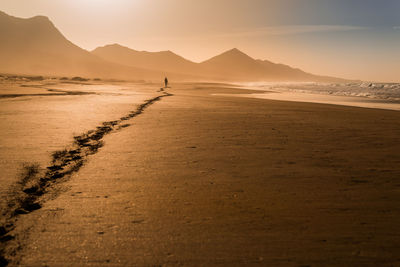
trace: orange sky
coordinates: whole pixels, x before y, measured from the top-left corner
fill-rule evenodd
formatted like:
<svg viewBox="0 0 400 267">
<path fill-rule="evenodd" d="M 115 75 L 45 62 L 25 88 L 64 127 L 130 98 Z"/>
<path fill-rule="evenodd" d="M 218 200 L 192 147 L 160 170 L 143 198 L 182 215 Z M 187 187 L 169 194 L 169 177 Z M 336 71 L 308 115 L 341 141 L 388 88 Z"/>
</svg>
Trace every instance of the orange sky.
<svg viewBox="0 0 400 267">
<path fill-rule="evenodd" d="M 119 43 L 137 50 L 157 51 L 162 50 L 171 50 L 191 60 L 199 62 L 231 48 L 236 47 L 253 57 L 291 65 L 313 73 L 353 79 L 400 82 L 400 5 L 400 1 L 342 0 L 333 1 L 325 0 L 207 0 L 197 1 L 175 0 L 1 0 L 0 10 L 14 16 L 30 17 L 38 14 L 48 16 L 67 38 L 83 48 L 91 50 L 98 46 L 113 43 Z"/>
</svg>

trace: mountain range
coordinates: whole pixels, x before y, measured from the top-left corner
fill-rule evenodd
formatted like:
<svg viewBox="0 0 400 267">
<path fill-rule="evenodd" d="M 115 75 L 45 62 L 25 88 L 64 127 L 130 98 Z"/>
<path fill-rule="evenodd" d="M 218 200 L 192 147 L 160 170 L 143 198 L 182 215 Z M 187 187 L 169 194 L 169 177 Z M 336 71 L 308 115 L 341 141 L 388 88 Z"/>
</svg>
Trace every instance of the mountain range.
<svg viewBox="0 0 400 267">
<path fill-rule="evenodd" d="M 171 80 L 204 81 L 318 81 L 334 82 L 345 81 L 337 78 L 319 76 L 310 74 L 298 69 L 281 64 L 276 64 L 266 60 L 260 60 L 254 59 L 235 48 L 200 63 L 196 63 L 186 59 L 170 51 L 152 52 L 138 51 L 116 44 L 99 47 L 90 52 L 79 47 L 68 40 L 61 33 L 47 17 L 41 16 L 26 19 L 10 16 L 0 10 L 0 73 L 6 73 L 32 75 L 65 76 L 82 76 L 90 78 L 109 78 L 131 80 L 160 80 L 167 75 Z"/>
</svg>

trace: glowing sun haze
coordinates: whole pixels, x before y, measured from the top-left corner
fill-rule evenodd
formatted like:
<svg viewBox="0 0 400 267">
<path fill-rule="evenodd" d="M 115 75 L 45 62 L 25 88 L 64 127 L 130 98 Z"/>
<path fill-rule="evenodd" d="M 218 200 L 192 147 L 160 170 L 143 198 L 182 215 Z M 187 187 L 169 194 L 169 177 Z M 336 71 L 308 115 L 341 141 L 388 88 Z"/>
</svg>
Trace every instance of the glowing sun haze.
<svg viewBox="0 0 400 267">
<path fill-rule="evenodd" d="M 156 51 L 170 50 L 188 59 L 199 62 L 235 47 L 253 57 L 291 65 L 313 73 L 353 79 L 400 82 L 400 1 L 394 0 L 377 1 L 371 0 L 233 0 L 207 0 L 197 1 L 175 0 L 1 0 L 0 10 L 17 17 L 48 16 L 60 31 L 72 42 L 88 50 L 107 44 L 116 43 L 138 50 Z"/>
</svg>

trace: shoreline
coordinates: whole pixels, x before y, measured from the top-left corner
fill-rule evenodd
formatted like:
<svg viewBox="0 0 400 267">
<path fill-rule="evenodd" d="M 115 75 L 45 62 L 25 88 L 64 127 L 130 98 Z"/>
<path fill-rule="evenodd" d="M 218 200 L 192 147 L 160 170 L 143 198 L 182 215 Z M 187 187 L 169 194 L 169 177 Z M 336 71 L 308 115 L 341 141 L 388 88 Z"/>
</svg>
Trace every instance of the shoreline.
<svg viewBox="0 0 400 267">
<path fill-rule="evenodd" d="M 376 109 L 398 111 L 400 111 L 400 101 L 389 100 L 375 99 L 357 96 L 347 96 L 333 95 L 314 93 L 283 92 L 265 90 L 265 93 L 253 93 L 249 94 L 245 93 L 235 94 L 226 94 L 222 93 L 214 94 L 212 95 L 219 96 L 227 96 L 242 97 L 262 99 L 281 101 L 295 102 L 304 103 L 310 103 L 323 104 L 353 107 Z M 250 90 L 248 89 L 242 89 L 245 90 Z"/>
<path fill-rule="evenodd" d="M 400 161 L 398 137 L 400 133 L 400 113 L 375 109 L 363 109 L 342 106 L 236 97 L 215 97 L 211 95 L 225 90 L 233 94 L 242 91 L 214 86 L 177 85 L 167 91 L 174 95 L 149 107 L 131 126 L 104 137 L 104 146 L 76 173 L 63 185 L 66 189 L 56 198 L 44 203 L 43 208 L 21 217 L 15 231 L 21 233 L 30 228 L 29 235 L 22 235 L 21 265 L 32 266 L 68 262 L 72 265 L 141 266 L 164 265 L 269 265 L 273 266 L 326 265 L 334 266 L 395 264 L 399 261 L 397 251 L 400 244 L 394 233 L 400 221 L 398 182 Z"/>
</svg>

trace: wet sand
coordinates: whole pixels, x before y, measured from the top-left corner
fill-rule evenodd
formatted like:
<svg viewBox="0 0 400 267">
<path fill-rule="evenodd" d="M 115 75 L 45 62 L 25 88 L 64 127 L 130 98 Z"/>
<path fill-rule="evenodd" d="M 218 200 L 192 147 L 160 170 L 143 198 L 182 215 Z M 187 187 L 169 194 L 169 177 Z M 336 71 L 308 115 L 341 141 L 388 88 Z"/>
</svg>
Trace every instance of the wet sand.
<svg viewBox="0 0 400 267">
<path fill-rule="evenodd" d="M 72 142 L 73 137 L 94 128 L 103 122 L 117 119 L 139 105 L 146 99 L 156 95 L 155 90 L 146 88 L 146 84 L 136 89 L 136 85 L 126 83 L 120 84 L 61 83 L 53 80 L 37 82 L 22 81 L 16 82 L 0 81 L 0 165 L 1 172 L 0 193 L 0 198 L 4 199 L 4 196 L 12 183 L 18 180 L 23 165 L 36 162 L 45 167 L 51 159 L 51 152 L 63 149 Z"/>
<path fill-rule="evenodd" d="M 252 94 L 240 95 L 247 97 L 252 97 L 264 99 L 277 100 L 287 101 L 302 102 L 314 103 L 329 104 L 360 107 L 368 108 L 383 109 L 400 111 L 400 103 L 399 101 L 368 98 L 367 97 L 347 96 L 328 95 L 313 93 L 315 94 L 307 93 L 285 92 L 268 92 L 263 94 Z"/>
<path fill-rule="evenodd" d="M 28 266 L 83 266 L 141 266 L 174 265 L 204 266 L 215 265 L 239 266 L 248 265 L 273 266 L 391 266 L 400 264 L 398 226 L 400 222 L 400 112 L 310 103 L 302 103 L 211 95 L 223 93 L 240 93 L 244 91 L 211 84 L 182 84 L 166 90 L 173 94 L 147 107 L 143 113 L 129 121 L 130 126 L 103 136 L 104 145 L 94 154 L 88 156 L 84 165 L 67 180 L 53 184 L 55 194 L 46 195 L 41 199 L 42 208 L 18 217 L 15 228 L 10 234 L 16 237 L 12 242 L 18 249 L 12 263 Z"/>
</svg>

